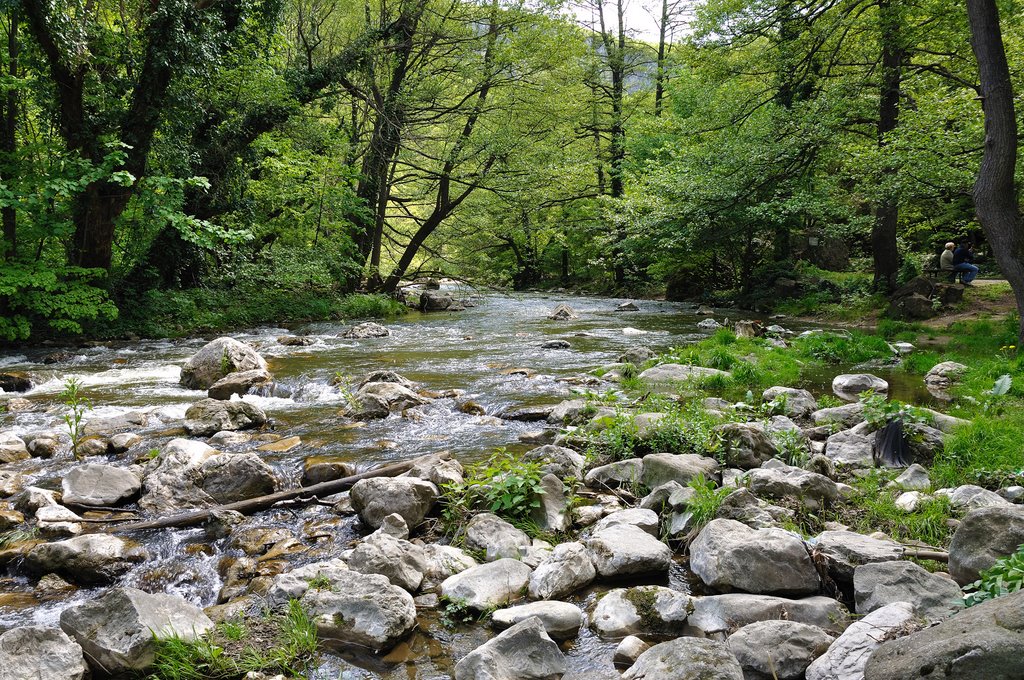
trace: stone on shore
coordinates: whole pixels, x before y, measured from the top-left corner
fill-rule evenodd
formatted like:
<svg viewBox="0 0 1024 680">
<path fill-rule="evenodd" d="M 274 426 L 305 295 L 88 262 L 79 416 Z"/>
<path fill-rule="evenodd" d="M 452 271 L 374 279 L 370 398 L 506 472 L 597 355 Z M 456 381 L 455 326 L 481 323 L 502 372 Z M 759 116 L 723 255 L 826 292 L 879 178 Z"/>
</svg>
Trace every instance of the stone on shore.
<svg viewBox="0 0 1024 680">
<path fill-rule="evenodd" d="M 716 641 L 692 637 L 681 637 L 676 639 L 658 644 L 645 651 L 623 675 L 623 680 L 719 680 L 744 680 L 742 667 L 727 645 Z"/>
<path fill-rule="evenodd" d="M 0 680 L 81 680 L 88 677 L 89 670 L 85 662 L 82 647 L 57 628 L 31 625 L 10 629 L 0 636 Z"/>
<path fill-rule="evenodd" d="M 503 558 L 467 569 L 448 578 L 441 584 L 441 596 L 452 602 L 457 602 L 473 609 L 481 611 L 507 605 L 521 597 L 528 585 L 532 571 L 529 566 L 517 560 L 509 558 Z"/>
</svg>

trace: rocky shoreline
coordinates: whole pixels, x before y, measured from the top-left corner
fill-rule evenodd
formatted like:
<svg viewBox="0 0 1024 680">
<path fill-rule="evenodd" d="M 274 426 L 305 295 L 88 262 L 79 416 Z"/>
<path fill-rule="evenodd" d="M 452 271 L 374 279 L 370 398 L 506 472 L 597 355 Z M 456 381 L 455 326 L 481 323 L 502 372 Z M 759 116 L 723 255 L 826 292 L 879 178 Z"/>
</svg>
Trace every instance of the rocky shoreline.
<svg viewBox="0 0 1024 680">
<path fill-rule="evenodd" d="M 450 488 L 463 482 L 467 471 L 456 461 L 438 456 L 420 460 L 403 476 L 362 479 L 343 494 L 316 500 L 329 516 L 310 516 L 304 537 L 296 538 L 220 506 L 275 493 L 284 483 L 260 454 L 289 450 L 289 438 L 263 436 L 269 414 L 236 396 L 276 389 L 266 362 L 250 346 L 222 337 L 197 352 L 181 370 L 182 385 L 208 391 L 208 398 L 191 405 L 182 421 L 163 421 L 153 413 L 88 424 L 75 453 L 82 461 L 63 477 L 61 493 L 28 485 L 16 467 L 28 459 L 59 456 L 70 444 L 60 430 L 0 436 L 0 531 L 23 533 L 0 550 L 0 566 L 38 580 L 37 592 L 58 598 L 77 588 L 105 588 L 95 598 L 66 607 L 58 627 L 20 626 L 0 635 L 0 679 L 132 676 L 151 670 L 161 639 L 199 640 L 221 622 L 300 604 L 326 648 L 383 657 L 407 640 L 425 611 L 458 611 L 502 631 L 457 660 L 451 672 L 456 679 L 561 678 L 568 670 L 564 650 L 583 629 L 615 642 L 614 662 L 626 679 L 783 678 L 814 680 L 1019 677 L 1024 641 L 1024 592 L 964 609 L 962 588 L 1024 541 L 1024 489 L 932 489 L 927 465 L 958 420 L 937 412 L 911 426 L 914 463 L 893 480 L 909 513 L 928 496 L 942 495 L 963 512 L 948 551 L 948 573 L 931 573 L 909 559 L 923 548 L 833 525 L 806 539 L 791 529 L 795 515 L 851 502 L 849 481 L 876 466 L 878 440 L 861 401 L 824 409 L 808 391 L 778 385 L 760 395 L 780 411 L 768 417 L 742 404 L 707 398 L 703 408 L 727 421 L 715 426 L 716 456 L 662 450 L 614 461 L 584 456 L 581 436 L 606 426 L 610 415 L 583 398 L 506 412 L 501 417 L 538 423 L 522 440 L 540 444 L 521 456 L 542 470 L 530 521 L 551 541 L 534 538 L 494 512 L 472 511 L 455 544 L 436 528 Z M 203 610 L 179 596 L 122 583 L 125 573 L 152 557 L 151 533 L 122 538 L 116 526 L 138 515 L 162 517 L 200 508 L 213 510 L 203 529 L 207 542 L 231 545 L 242 554 L 219 562 L 223 584 L 215 604 Z M 352 385 L 343 412 L 351 423 L 414 413 L 431 400 L 459 395 L 427 391 L 393 371 L 376 371 Z M 664 362 L 638 373 L 642 383 L 671 391 L 723 370 Z M 864 373 L 837 376 L 832 389 L 841 396 L 888 389 L 884 380 Z M 725 489 L 712 517 L 699 518 L 694 479 Z M 787 465 L 771 433 L 786 431 L 809 452 L 805 465 Z M 345 477 L 352 468 L 314 461 L 305 464 L 304 485 Z M 644 410 L 641 402 L 628 412 L 640 441 L 666 414 Z M 623 379 L 626 367 L 652 359 L 639 349 L 603 371 L 605 380 Z M 686 565 L 700 594 L 671 587 L 670 572 Z M 928 379 L 955 381 L 957 367 L 940 364 Z M 577 596 L 597 585 L 603 590 L 585 609 Z M 354 337 L 379 337 L 382 327 L 356 326 Z M 344 541 L 317 539 L 351 530 Z"/>
</svg>

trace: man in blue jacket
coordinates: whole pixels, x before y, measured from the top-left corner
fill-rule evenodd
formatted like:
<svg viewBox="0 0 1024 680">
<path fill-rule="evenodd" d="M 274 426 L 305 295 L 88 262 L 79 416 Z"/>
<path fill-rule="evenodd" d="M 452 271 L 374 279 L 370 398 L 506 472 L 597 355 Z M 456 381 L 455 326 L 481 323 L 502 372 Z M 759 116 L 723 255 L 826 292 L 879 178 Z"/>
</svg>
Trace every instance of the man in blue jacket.
<svg viewBox="0 0 1024 680">
<path fill-rule="evenodd" d="M 968 241 L 964 241 L 956 249 L 953 254 L 953 271 L 962 273 L 961 279 L 963 284 L 969 286 L 977 276 L 979 268 L 972 263 L 974 256 L 973 247 Z"/>
</svg>

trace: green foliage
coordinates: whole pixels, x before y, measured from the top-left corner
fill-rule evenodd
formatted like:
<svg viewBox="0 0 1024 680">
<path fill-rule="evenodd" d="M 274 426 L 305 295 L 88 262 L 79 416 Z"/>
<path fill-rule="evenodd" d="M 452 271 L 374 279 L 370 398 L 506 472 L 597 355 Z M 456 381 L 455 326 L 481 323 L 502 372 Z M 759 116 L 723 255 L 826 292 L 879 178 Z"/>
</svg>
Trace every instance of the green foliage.
<svg viewBox="0 0 1024 680">
<path fill-rule="evenodd" d="M 346 318 L 392 318 L 404 314 L 408 311 L 407 307 L 393 298 L 382 294 L 354 294 L 344 298 L 339 306 L 340 313 Z"/>
<path fill-rule="evenodd" d="M 790 466 L 801 467 L 810 459 L 810 450 L 805 436 L 799 430 L 776 430 L 771 432 L 771 438 L 779 452 L 779 457 Z"/>
<path fill-rule="evenodd" d="M 967 484 L 976 484 L 989 488 L 995 488 L 1024 480 L 1024 464 L 1021 459 L 1021 434 L 1024 430 L 1024 415 L 1019 408 L 1009 409 L 1002 415 L 979 413 L 974 415 L 970 422 L 955 429 L 946 437 L 943 450 L 936 455 L 931 471 L 932 483 L 942 487 L 951 487 Z"/>
<path fill-rule="evenodd" d="M 948 545 L 954 530 L 948 525 L 952 512 L 948 497 L 940 496 L 924 499 L 913 512 L 908 513 L 895 505 L 895 499 L 903 492 L 897 489 L 885 487 L 891 474 L 873 470 L 868 476 L 852 481 L 856 493 L 845 507 L 840 506 L 838 520 L 849 525 L 856 531 L 863 533 L 881 531 L 898 541 L 917 541 L 940 548 Z"/>
<path fill-rule="evenodd" d="M 472 513 L 481 511 L 492 512 L 521 527 L 531 527 L 530 514 L 540 503 L 539 496 L 542 490 L 540 483 L 543 473 L 539 462 L 522 460 L 501 448 L 483 462 L 470 466 L 466 471 L 463 482 L 446 485 L 443 490 L 443 520 L 450 534 L 459 535 L 462 524 Z"/>
<path fill-rule="evenodd" d="M 713 429 L 721 422 L 713 417 L 700 405 L 692 403 L 680 408 L 677 404 L 658 404 L 664 416 L 649 422 L 641 433 L 635 422 L 633 414 L 624 411 L 620 412 L 601 430 L 587 434 L 587 454 L 592 458 L 605 456 L 618 460 L 628 459 L 652 452 L 695 453 L 714 457 L 721 448 L 721 438 Z"/>
<path fill-rule="evenodd" d="M 63 417 L 68 428 L 71 441 L 71 450 L 74 455 L 78 456 L 78 446 L 83 434 L 82 420 L 87 410 L 91 409 L 91 402 L 80 393 L 81 387 L 80 381 L 75 378 L 68 378 L 64 384 L 64 389 L 59 396 L 60 400 L 68 407 L 68 411 Z"/>
<path fill-rule="evenodd" d="M 41 330 L 48 329 L 50 333 L 71 334 L 83 333 L 83 323 L 100 320 L 111 320 L 117 317 L 118 311 L 103 289 L 96 284 L 105 277 L 102 270 L 56 265 L 37 261 L 29 263 L 11 262 L 0 262 L 0 303 L 6 311 L 0 318 L 0 338 L 8 340 L 25 340 Z"/>
<path fill-rule="evenodd" d="M 864 407 L 864 418 L 874 431 L 879 429 L 896 419 L 901 419 L 905 424 L 926 422 L 928 418 L 927 414 L 920 409 L 894 399 L 889 399 L 884 395 L 873 392 L 867 392 L 860 395 L 860 402 Z"/>
<path fill-rule="evenodd" d="M 1016 552 L 1006 557 L 998 559 L 994 565 L 980 573 L 981 578 L 965 587 L 966 594 L 963 600 L 968 608 L 988 600 L 1004 596 L 1024 589 L 1024 545 L 1020 545 Z"/>
<path fill-rule="evenodd" d="M 829 333 L 815 333 L 808 336 L 794 340 L 794 346 L 802 353 L 829 365 L 862 363 L 873 359 L 883 359 L 892 357 L 892 351 L 887 342 L 881 337 L 856 333 L 848 335 Z"/>
<path fill-rule="evenodd" d="M 706 478 L 702 475 L 698 475 L 689 481 L 687 486 L 696 492 L 693 498 L 687 505 L 687 510 L 690 514 L 694 532 L 698 530 L 714 519 L 722 502 L 731 490 L 724 487 L 717 487 L 714 481 Z"/>
</svg>

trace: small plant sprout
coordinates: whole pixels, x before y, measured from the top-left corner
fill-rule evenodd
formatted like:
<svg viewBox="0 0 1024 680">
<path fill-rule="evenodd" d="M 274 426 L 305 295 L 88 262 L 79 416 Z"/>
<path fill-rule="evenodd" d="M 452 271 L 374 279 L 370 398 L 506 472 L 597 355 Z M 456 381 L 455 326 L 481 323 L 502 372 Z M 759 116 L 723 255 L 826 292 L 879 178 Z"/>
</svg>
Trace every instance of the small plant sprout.
<svg viewBox="0 0 1024 680">
<path fill-rule="evenodd" d="M 60 395 L 60 399 L 69 409 L 64 416 L 64 420 L 68 428 L 71 439 L 71 449 L 75 456 L 78 456 L 78 446 L 84 433 L 82 421 L 85 413 L 91 408 L 91 404 L 81 393 L 81 382 L 75 378 L 68 378 L 65 382 L 63 391 Z"/>
</svg>

